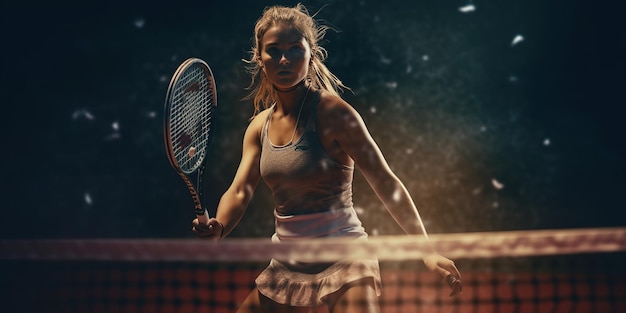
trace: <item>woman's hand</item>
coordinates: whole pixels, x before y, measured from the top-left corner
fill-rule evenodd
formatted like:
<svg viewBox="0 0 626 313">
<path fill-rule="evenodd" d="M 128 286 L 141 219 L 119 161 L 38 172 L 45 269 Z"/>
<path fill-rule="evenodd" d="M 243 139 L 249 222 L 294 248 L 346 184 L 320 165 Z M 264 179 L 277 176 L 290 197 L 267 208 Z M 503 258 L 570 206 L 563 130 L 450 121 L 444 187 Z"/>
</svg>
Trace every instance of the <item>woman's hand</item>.
<svg viewBox="0 0 626 313">
<path fill-rule="evenodd" d="M 224 226 L 218 221 L 214 218 L 210 218 L 207 224 L 200 223 L 197 218 L 192 221 L 192 231 L 198 238 L 215 240 L 216 241 L 221 239 L 224 231 Z"/>
<path fill-rule="evenodd" d="M 428 269 L 437 273 L 443 278 L 444 278 L 452 290 L 449 296 L 455 296 L 459 294 L 462 290 L 461 275 L 459 271 L 456 267 L 453 261 L 442 256 L 436 253 L 432 253 L 424 257 L 423 261 Z"/>
</svg>

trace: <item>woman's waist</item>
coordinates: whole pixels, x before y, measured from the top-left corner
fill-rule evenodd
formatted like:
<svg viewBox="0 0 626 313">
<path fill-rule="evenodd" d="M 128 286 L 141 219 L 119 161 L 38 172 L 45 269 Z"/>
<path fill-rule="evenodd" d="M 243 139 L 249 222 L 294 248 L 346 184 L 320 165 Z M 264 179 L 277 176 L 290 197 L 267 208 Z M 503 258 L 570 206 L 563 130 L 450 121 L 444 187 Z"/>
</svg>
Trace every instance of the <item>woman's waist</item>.
<svg viewBox="0 0 626 313">
<path fill-rule="evenodd" d="M 329 237 L 352 237 L 356 238 L 363 237 L 368 237 L 353 207 L 346 207 L 339 209 L 334 209 L 318 212 L 304 214 L 290 215 L 284 215 L 275 210 L 275 225 L 276 231 L 273 237 L 274 241 Z"/>
<path fill-rule="evenodd" d="M 301 216 L 313 214 L 324 214 L 329 212 L 345 210 L 353 207 L 352 192 L 351 188 L 332 188 L 320 187 L 312 188 L 295 184 L 289 188 L 276 188 L 272 190 L 275 206 L 275 213 L 282 216 Z"/>
</svg>

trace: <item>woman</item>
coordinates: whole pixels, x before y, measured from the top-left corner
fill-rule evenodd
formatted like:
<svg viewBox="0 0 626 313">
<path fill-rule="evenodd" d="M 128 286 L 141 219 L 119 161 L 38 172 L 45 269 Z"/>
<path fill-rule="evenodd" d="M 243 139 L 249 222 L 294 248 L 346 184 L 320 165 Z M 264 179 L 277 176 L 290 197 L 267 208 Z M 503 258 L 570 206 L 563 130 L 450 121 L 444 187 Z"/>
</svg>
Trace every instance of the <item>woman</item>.
<svg viewBox="0 0 626 313">
<path fill-rule="evenodd" d="M 360 115 L 338 95 L 338 88 L 347 88 L 323 64 L 327 52 L 317 44 L 328 29 L 318 25 L 301 4 L 294 7 L 268 7 L 256 24 L 254 41 L 249 62 L 252 79 L 251 86 L 255 109 L 254 115 L 244 135 L 242 158 L 232 184 L 220 199 L 216 216 L 205 225 L 193 220 L 193 230 L 198 237 L 219 240 L 230 233 L 242 217 L 260 179 L 264 180 L 274 195 L 276 232 L 271 239 L 276 242 L 321 237 L 345 237 L 363 240 L 368 236 L 354 210 L 352 200 L 352 183 L 354 167 L 358 167 L 384 205 L 406 233 L 427 235 L 415 205 L 403 184 L 391 170 L 379 148 L 370 135 Z M 316 307 L 327 306 L 328 312 L 379 312 L 377 297 L 381 291 L 380 274 L 377 260 L 345 261 L 326 263 L 283 262 L 274 258 L 256 280 L 257 287 L 242 304 L 238 312 L 314 312 Z M 452 296 L 461 292 L 460 274 L 452 261 L 433 252 L 424 258 L 425 266 L 452 281 Z"/>
</svg>

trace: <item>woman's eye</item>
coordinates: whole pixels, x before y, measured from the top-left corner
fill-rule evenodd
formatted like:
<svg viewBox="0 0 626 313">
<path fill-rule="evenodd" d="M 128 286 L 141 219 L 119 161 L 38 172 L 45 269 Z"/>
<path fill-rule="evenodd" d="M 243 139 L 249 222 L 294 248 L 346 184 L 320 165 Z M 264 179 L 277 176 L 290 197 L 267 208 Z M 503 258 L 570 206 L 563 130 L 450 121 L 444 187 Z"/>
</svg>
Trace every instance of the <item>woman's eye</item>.
<svg viewBox="0 0 626 313">
<path fill-rule="evenodd" d="M 276 48 L 270 48 L 266 50 L 267 53 L 272 56 L 276 56 L 276 55 L 280 54 L 280 50 Z"/>
</svg>

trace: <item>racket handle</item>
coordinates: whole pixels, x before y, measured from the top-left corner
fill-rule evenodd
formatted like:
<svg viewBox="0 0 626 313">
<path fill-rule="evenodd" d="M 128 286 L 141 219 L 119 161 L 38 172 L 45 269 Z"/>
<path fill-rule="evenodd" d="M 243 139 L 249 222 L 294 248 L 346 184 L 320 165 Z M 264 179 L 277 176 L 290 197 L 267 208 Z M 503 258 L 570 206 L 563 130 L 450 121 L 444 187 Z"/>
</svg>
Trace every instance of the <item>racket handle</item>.
<svg viewBox="0 0 626 313">
<path fill-rule="evenodd" d="M 208 222 L 210 218 L 207 210 L 205 209 L 204 208 L 202 212 L 200 215 L 198 211 L 196 211 L 197 218 L 199 222 L 199 223 L 204 224 L 206 225 Z"/>
</svg>

